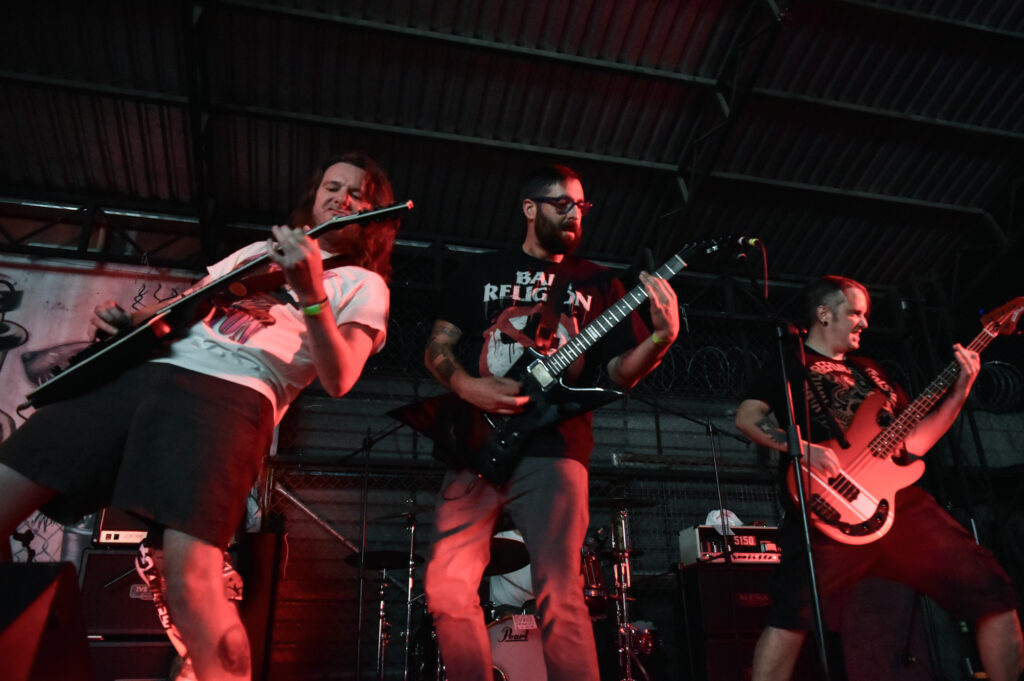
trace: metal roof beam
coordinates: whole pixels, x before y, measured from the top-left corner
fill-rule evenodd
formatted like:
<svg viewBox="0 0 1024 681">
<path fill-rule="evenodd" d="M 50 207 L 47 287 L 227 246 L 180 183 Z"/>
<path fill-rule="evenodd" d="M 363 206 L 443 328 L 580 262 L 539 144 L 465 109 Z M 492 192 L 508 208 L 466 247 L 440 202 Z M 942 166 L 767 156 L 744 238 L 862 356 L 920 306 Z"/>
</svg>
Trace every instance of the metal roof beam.
<svg viewBox="0 0 1024 681">
<path fill-rule="evenodd" d="M 521 152 L 554 155 L 562 157 L 661 171 L 675 171 L 676 165 L 617 156 L 513 142 L 402 126 L 378 123 L 257 107 L 241 106 L 211 105 L 212 112 L 245 117 L 255 117 L 273 120 L 308 123 L 317 125 L 410 136 L 425 139 L 446 141 Z"/>
<path fill-rule="evenodd" d="M 403 35 L 562 62 L 599 69 L 645 76 L 656 79 L 682 82 L 704 87 L 714 87 L 715 80 L 666 70 L 625 64 L 596 58 L 582 57 L 536 48 L 531 48 L 425 30 L 335 16 L 310 11 L 273 6 L 245 0 L 222 0 L 215 4 L 313 20 L 319 20 Z M 983 135 L 1016 141 L 1024 141 L 1024 133 L 956 122 L 875 107 L 766 88 L 754 87 L 750 94 L 769 99 L 799 103 L 898 121 L 927 125 L 940 129 Z M 107 96 L 141 102 L 190 107 L 191 97 L 94 83 L 87 83 L 0 70 L 0 80 L 86 94 Z M 849 4 L 930 19 L 941 23 L 941 19 L 919 13 L 885 8 L 856 0 L 837 0 Z M 957 26 L 978 27 L 964 22 L 947 22 Z"/>
<path fill-rule="evenodd" d="M 525 46 L 419 28 L 343 16 L 250 0 L 218 0 L 208 5 L 231 7 L 296 18 L 329 23 L 417 38 L 503 53 L 512 54 L 605 70 L 702 85 L 713 85 L 712 79 L 679 72 L 577 55 L 534 47 Z"/>
<path fill-rule="evenodd" d="M 192 129 L 191 140 L 192 164 L 194 173 L 193 202 L 198 218 L 203 254 L 211 262 L 217 253 L 219 228 L 214 216 L 216 198 L 213 194 L 209 178 L 212 174 L 212 141 L 209 106 L 210 96 L 206 52 L 208 33 L 201 3 L 193 2 L 181 6 L 185 47 L 186 79 L 188 94 L 189 123 Z"/>
<path fill-rule="evenodd" d="M 596 69 L 649 77 L 655 79 L 673 81 L 705 87 L 714 87 L 717 80 L 678 72 L 589 57 L 465 36 L 454 35 L 437 31 L 340 16 L 319 12 L 269 4 L 258 0 L 219 0 L 208 4 L 242 9 L 309 20 L 323 21 L 341 25 L 504 53 L 515 54 Z M 872 115 L 890 119 L 924 123 L 943 129 L 950 129 L 1008 139 L 1024 140 L 1024 135 L 1004 130 L 964 124 L 872 107 L 848 104 L 840 101 L 790 93 L 771 89 L 754 87 L 750 93 L 763 97 Z M 894 13 L 907 14 L 920 19 L 930 19 L 935 22 L 981 30 L 985 28 L 964 22 L 943 21 L 939 18 L 915 12 L 907 12 L 888 9 Z M 858 0 L 836 0 L 849 4 L 882 11 L 886 8 Z M 1024 35 L 994 31 L 998 34 L 1024 40 Z"/>
<path fill-rule="evenodd" d="M 684 205 L 676 217 L 684 222 L 692 211 L 694 195 L 709 177 L 747 101 L 757 79 L 766 62 L 765 58 L 775 44 L 781 29 L 782 12 L 778 6 L 769 1 L 762 3 L 750 3 L 735 29 L 722 61 L 717 70 L 713 88 L 698 105 L 698 111 L 677 164 L 676 177 Z M 660 256 L 675 249 L 678 239 L 671 229 L 658 236 L 656 244 Z M 640 243 L 650 243 L 654 235 L 654 227 L 649 225 Z"/>
<path fill-rule="evenodd" d="M 1024 42 L 1024 34 L 990 27 L 979 24 L 942 17 L 927 13 L 893 6 L 867 0 L 833 0 L 839 3 L 905 17 L 924 23 L 930 23 L 958 29 L 965 29 L 975 32 L 986 38 L 998 37 L 1020 42 Z"/>
<path fill-rule="evenodd" d="M 959 214 L 980 220 L 992 234 L 1000 245 L 1007 245 L 1008 237 L 1002 228 L 990 213 L 981 209 L 882 194 L 788 181 L 724 172 L 712 172 L 711 179 L 747 183 L 791 191 L 860 200 L 864 200 L 897 206 Z"/>
<path fill-rule="evenodd" d="M 1019 142 L 1024 141 L 1024 133 L 992 128 L 946 120 L 926 117 L 916 114 L 906 113 L 870 106 L 808 96 L 802 94 L 764 88 L 755 88 L 751 93 L 765 98 L 805 104 L 836 110 L 871 116 L 887 120 L 929 126 L 943 130 L 953 130 L 974 135 L 981 135 Z"/>
<path fill-rule="evenodd" d="M 184 107 L 188 105 L 188 99 L 184 96 L 122 87 L 98 83 L 78 81 L 13 72 L 8 70 L 0 70 L 0 81 L 19 85 L 34 86 L 44 89 L 57 90 L 79 94 L 95 96 L 105 96 L 123 100 L 154 104 Z"/>
</svg>

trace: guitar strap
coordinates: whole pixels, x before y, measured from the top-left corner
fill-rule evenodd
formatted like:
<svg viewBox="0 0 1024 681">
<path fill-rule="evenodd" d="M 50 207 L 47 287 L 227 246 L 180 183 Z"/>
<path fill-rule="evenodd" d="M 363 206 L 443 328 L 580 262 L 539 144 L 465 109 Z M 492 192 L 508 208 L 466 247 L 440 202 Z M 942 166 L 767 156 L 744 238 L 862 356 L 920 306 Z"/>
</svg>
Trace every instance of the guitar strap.
<svg viewBox="0 0 1024 681">
<path fill-rule="evenodd" d="M 868 366 L 863 360 L 859 361 L 855 356 L 847 359 L 848 360 L 852 368 L 870 385 L 882 393 L 890 394 L 890 391 L 882 387 L 875 379 L 871 373 L 866 370 Z"/>
<path fill-rule="evenodd" d="M 850 445 L 828 406 L 828 402 L 822 391 L 820 384 L 812 380 L 809 371 L 806 366 L 801 365 L 803 379 L 806 384 L 811 387 L 811 397 L 818 405 L 825 417 L 827 426 L 831 436 L 843 449 L 848 449 Z"/>
<path fill-rule="evenodd" d="M 542 353 L 546 353 L 551 347 L 558 326 L 559 316 L 558 308 L 567 291 L 571 275 L 575 268 L 568 256 L 555 266 L 555 275 L 543 307 L 535 336 L 535 348 Z"/>
</svg>

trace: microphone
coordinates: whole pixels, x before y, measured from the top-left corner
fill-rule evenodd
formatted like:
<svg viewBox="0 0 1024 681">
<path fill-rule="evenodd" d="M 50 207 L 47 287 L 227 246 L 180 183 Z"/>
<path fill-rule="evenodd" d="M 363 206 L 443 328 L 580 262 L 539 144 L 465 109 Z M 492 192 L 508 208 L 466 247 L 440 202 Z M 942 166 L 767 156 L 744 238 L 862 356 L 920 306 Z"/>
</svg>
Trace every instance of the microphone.
<svg viewBox="0 0 1024 681">
<path fill-rule="evenodd" d="M 734 237 L 733 245 L 738 246 L 740 250 L 734 256 L 737 261 L 746 261 L 748 256 L 747 257 L 746 249 L 761 246 L 761 241 L 755 237 L 740 236 L 738 237 Z"/>
</svg>

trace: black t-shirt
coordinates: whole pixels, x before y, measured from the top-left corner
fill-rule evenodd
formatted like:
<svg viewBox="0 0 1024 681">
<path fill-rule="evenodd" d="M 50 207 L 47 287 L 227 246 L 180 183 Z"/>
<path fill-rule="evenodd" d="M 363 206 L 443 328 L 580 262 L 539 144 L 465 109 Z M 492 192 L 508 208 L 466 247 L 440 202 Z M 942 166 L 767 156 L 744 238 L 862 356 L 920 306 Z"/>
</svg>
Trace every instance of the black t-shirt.
<svg viewBox="0 0 1024 681">
<path fill-rule="evenodd" d="M 844 431 L 849 427 L 858 408 L 870 392 L 881 390 L 888 396 L 883 410 L 891 416 L 898 413 L 907 405 L 907 399 L 901 388 L 890 381 L 881 366 L 872 360 L 860 357 L 848 357 L 843 360 L 831 359 L 806 346 L 805 353 L 805 373 L 801 372 L 796 358 L 788 371 L 797 417 L 802 416 L 801 394 L 806 395 L 810 408 L 811 424 L 809 440 L 819 442 L 832 438 L 824 409 L 828 409 L 837 425 Z M 780 367 L 777 362 L 770 362 L 755 379 L 745 398 L 766 402 L 784 428 L 787 414 Z M 799 419 L 803 433 L 807 434 L 807 426 Z"/>
<path fill-rule="evenodd" d="M 526 346 L 534 347 L 536 332 L 550 287 L 554 281 L 557 264 L 534 258 L 520 250 L 477 255 L 466 262 L 447 283 L 438 304 L 437 317 L 453 324 L 461 330 L 468 372 L 476 376 L 504 376 L 522 355 Z M 556 349 L 570 339 L 623 295 L 624 288 L 608 269 L 574 256 L 566 256 L 561 265 L 572 272 L 559 312 L 559 321 L 551 349 Z M 609 332 L 565 372 L 564 380 L 567 385 L 592 386 L 596 384 L 602 365 L 634 346 L 646 335 L 646 329 L 635 312 Z M 567 457 L 576 459 L 587 465 L 593 445 L 592 414 L 585 413 L 538 431 L 525 444 L 527 456 Z"/>
<path fill-rule="evenodd" d="M 887 422 L 906 407 L 908 401 L 902 389 L 890 381 L 881 366 L 872 360 L 860 357 L 848 357 L 842 360 L 835 360 L 806 347 L 804 359 L 805 372 L 801 370 L 798 360 L 793 356 L 787 370 L 793 396 L 795 414 L 803 435 L 812 442 L 821 442 L 833 439 L 825 409 L 844 433 L 849 427 L 857 410 L 871 392 L 884 391 L 888 397 L 879 414 L 879 421 Z M 770 361 L 755 379 L 744 399 L 756 399 L 768 404 L 784 430 L 788 419 L 781 369 L 777 361 Z M 803 397 L 806 397 L 810 415 L 810 429 L 804 421 Z M 783 454 L 780 458 L 780 474 L 788 469 L 790 458 Z M 788 502 L 788 492 L 781 497 Z"/>
</svg>

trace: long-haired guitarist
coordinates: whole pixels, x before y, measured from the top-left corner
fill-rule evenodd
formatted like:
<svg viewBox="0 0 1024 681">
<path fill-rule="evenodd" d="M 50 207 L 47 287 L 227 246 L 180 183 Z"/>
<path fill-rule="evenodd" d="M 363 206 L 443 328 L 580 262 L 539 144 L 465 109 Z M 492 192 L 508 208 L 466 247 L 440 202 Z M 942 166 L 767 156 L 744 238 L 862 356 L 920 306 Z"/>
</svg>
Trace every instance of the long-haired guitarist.
<svg viewBox="0 0 1024 681">
<path fill-rule="evenodd" d="M 803 368 L 796 361 L 789 372 L 798 417 L 806 398 L 812 423 L 800 427 L 811 443 L 807 453 L 808 469 L 802 472 L 816 529 L 812 529 L 812 545 L 826 628 L 838 630 L 843 605 L 855 585 L 865 577 L 873 576 L 900 582 L 935 599 L 947 611 L 975 623 L 979 652 L 989 679 L 1015 681 L 1020 673 L 1024 651 L 1011 581 L 989 551 L 983 548 L 921 488 L 909 486 L 894 492 L 895 499 L 887 499 L 885 488 L 915 456 L 924 455 L 952 425 L 967 397 L 980 367 L 978 353 L 957 344 L 953 348 L 959 372 L 946 397 L 894 445 L 896 456 L 891 460 L 873 455 L 883 448 L 865 445 L 909 404 L 902 390 L 888 378 L 879 363 L 848 355 L 859 348 L 861 334 L 867 326 L 871 300 L 865 287 L 852 279 L 828 275 L 808 285 L 805 298 L 808 327 Z M 754 653 L 753 681 L 789 679 L 811 623 L 809 578 L 800 522 L 788 494 L 789 510 L 783 523 L 783 558 L 772 590 L 773 606 Z M 736 412 L 736 426 L 757 444 L 783 452 L 788 449 L 786 434 L 779 425 L 787 419 L 780 369 L 759 376 Z M 875 515 L 862 523 L 842 521 L 843 514 L 870 499 Z"/>
<path fill-rule="evenodd" d="M 597 655 L 580 572 L 580 552 L 589 520 L 587 467 L 593 443 L 590 413 L 581 413 L 529 433 L 522 433 L 522 456 L 503 485 L 479 476 L 471 467 L 452 467 L 445 476 L 435 518 L 435 535 L 425 575 L 425 588 L 448 678 L 454 681 L 492 681 L 491 652 L 478 592 L 496 522 L 504 510 L 522 534 L 530 556 L 540 629 L 525 631 L 524 636 L 541 636 L 549 681 L 598 681 Z M 493 415 L 509 415 L 539 408 L 517 379 L 505 375 L 528 347 L 558 348 L 623 295 L 623 288 L 606 269 L 573 255 L 582 240 L 582 218 L 589 209 L 578 174 L 565 166 L 544 166 L 523 179 L 518 200 L 527 228 L 521 247 L 506 252 L 480 255 L 470 260 L 448 283 L 438 305 L 438 315 L 425 352 L 425 364 L 437 379 L 467 403 Z M 632 315 L 577 360 L 565 373 L 570 385 L 592 385 L 601 365 L 618 386 L 631 387 L 659 363 L 679 332 L 677 299 L 667 280 L 642 273 L 641 277 L 651 302 L 652 334 Z M 467 364 L 457 361 L 455 347 L 462 340 Z"/>
<path fill-rule="evenodd" d="M 243 518 L 246 498 L 270 445 L 273 428 L 297 394 L 317 377 L 330 395 L 342 396 L 355 384 L 368 357 L 384 345 L 389 305 L 388 262 L 398 223 L 359 225 L 351 222 L 314 240 L 305 235 L 306 226 L 393 202 L 388 177 L 372 159 L 358 152 L 325 161 L 317 170 L 298 207 L 294 226 L 274 226 L 273 239 L 247 246 L 214 265 L 200 286 L 269 251 L 271 261 L 261 285 L 240 298 L 215 300 L 209 312 L 155 358 L 127 370 L 87 392 L 40 407 L 0 448 L 0 537 L 6 537 L 36 508 L 65 524 L 107 505 L 129 511 L 162 530 L 167 603 L 199 680 L 251 678 L 249 642 L 234 606 L 224 597 L 223 552 Z M 96 308 L 92 325 L 113 334 L 149 317 L 152 310 L 130 313 L 111 301 Z M 344 255 L 325 270 L 326 257 Z"/>
</svg>

